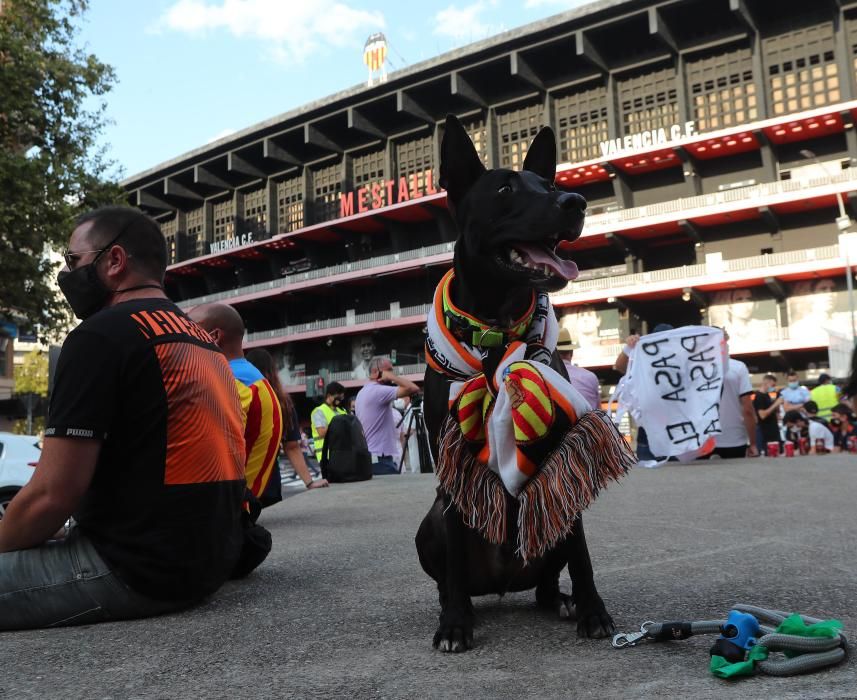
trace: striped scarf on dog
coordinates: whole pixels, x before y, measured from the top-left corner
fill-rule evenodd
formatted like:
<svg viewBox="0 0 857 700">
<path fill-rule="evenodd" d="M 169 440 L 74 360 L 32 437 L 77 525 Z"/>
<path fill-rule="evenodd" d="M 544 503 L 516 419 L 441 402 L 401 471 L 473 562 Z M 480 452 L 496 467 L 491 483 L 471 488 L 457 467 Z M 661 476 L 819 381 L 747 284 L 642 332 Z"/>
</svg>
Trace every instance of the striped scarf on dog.
<svg viewBox="0 0 857 700">
<path fill-rule="evenodd" d="M 536 294 L 528 323 L 518 323 L 494 372 L 488 377 L 481 368 L 488 351 L 457 339 L 445 322 L 452 304 L 449 289 L 455 275 L 451 270 L 439 283 L 429 316 L 426 353 L 429 366 L 449 379 L 448 416 L 441 430 L 437 470 L 441 487 L 451 496 L 466 523 L 495 544 L 507 542 L 506 505 L 507 494 L 518 501 L 518 554 L 526 561 L 541 555 L 569 534 L 577 515 L 588 507 L 607 482 L 622 477 L 637 460 L 604 412 L 592 410 L 572 385 L 549 365 L 558 334 L 558 326 L 547 294 Z M 464 313 L 452 307 L 453 314 Z"/>
</svg>

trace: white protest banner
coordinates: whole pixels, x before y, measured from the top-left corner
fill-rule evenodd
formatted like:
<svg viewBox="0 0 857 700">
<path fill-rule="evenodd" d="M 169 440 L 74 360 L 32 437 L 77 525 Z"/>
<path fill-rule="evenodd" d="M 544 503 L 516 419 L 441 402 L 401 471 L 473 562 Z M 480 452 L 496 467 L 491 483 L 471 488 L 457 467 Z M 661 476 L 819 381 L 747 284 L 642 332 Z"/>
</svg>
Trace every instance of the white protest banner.
<svg viewBox="0 0 857 700">
<path fill-rule="evenodd" d="M 714 436 L 720 433 L 719 406 L 724 377 L 728 362 L 727 346 L 721 329 L 704 326 L 687 326 L 641 337 L 631 352 L 627 373 L 620 382 L 614 395 L 620 409 L 629 412 L 637 424 L 645 428 L 651 453 L 665 459 L 674 456 L 685 461 L 710 452 L 714 445 Z M 653 466 L 657 463 L 641 465 Z"/>
</svg>

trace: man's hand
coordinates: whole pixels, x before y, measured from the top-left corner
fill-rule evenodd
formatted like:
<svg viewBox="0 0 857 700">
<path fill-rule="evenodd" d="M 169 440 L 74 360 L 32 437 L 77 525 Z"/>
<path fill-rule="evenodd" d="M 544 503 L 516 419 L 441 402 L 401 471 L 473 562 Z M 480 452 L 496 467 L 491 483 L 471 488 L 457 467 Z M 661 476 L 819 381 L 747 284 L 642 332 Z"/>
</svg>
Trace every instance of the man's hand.
<svg viewBox="0 0 857 700">
<path fill-rule="evenodd" d="M 313 480 L 307 485 L 307 489 L 313 489 L 329 487 L 329 482 L 325 479 L 321 479 Z"/>
<path fill-rule="evenodd" d="M 625 344 L 627 345 L 629 349 L 633 349 L 636 345 L 640 339 L 640 335 L 636 334 L 633 334 L 628 336 L 625 340 Z"/>
<path fill-rule="evenodd" d="M 749 457 L 759 457 L 759 452 L 756 446 L 751 444 L 747 447 L 746 456 Z"/>
</svg>

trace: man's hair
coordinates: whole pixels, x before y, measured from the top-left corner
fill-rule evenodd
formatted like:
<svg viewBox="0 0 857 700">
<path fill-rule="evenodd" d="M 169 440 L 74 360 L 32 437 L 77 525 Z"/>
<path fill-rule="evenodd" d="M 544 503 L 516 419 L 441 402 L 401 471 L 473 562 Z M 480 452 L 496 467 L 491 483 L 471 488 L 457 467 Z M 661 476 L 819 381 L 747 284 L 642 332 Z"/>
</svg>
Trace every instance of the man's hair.
<svg viewBox="0 0 857 700">
<path fill-rule="evenodd" d="M 384 364 L 390 360 L 386 357 L 378 356 L 373 356 L 370 361 L 368 367 L 368 372 L 370 379 L 376 372 L 380 375 L 383 370 L 381 369 Z"/>
<path fill-rule="evenodd" d="M 783 418 L 784 423 L 794 423 L 800 421 L 805 421 L 806 419 L 799 411 L 795 410 L 791 410 L 786 412 Z"/>
<path fill-rule="evenodd" d="M 831 412 L 846 416 L 850 422 L 853 418 L 853 413 L 851 408 L 847 404 L 843 403 L 839 403 L 832 408 Z"/>
<path fill-rule="evenodd" d="M 86 235 L 94 248 L 104 247 L 119 234 L 122 234 L 115 243 L 123 248 L 130 258 L 129 265 L 149 278 L 162 282 L 165 274 L 167 256 L 165 239 L 157 223 L 138 209 L 125 206 L 107 206 L 85 213 L 76 219 L 75 228 L 87 223 L 93 224 Z"/>
<path fill-rule="evenodd" d="M 214 302 L 195 307 L 190 311 L 191 317 L 207 330 L 220 329 L 226 342 L 234 342 L 241 343 L 245 333 L 245 326 L 242 318 L 236 309 L 230 305 L 218 302 Z"/>
<path fill-rule="evenodd" d="M 326 388 L 325 395 L 326 397 L 339 395 L 345 393 L 345 387 L 338 382 L 334 381 L 328 384 Z"/>
<path fill-rule="evenodd" d="M 804 403 L 803 407 L 806 413 L 812 413 L 814 414 L 818 412 L 819 408 L 816 402 L 810 400 Z"/>
<path fill-rule="evenodd" d="M 777 377 L 773 374 L 769 373 L 764 375 L 763 379 L 773 381 L 776 385 L 777 379 Z"/>
<path fill-rule="evenodd" d="M 829 374 L 825 373 L 821 373 L 818 378 L 818 382 L 820 385 L 831 381 L 831 377 Z"/>
<path fill-rule="evenodd" d="M 787 373 L 787 377 L 798 377 L 798 375 L 797 371 L 791 370 Z"/>
</svg>

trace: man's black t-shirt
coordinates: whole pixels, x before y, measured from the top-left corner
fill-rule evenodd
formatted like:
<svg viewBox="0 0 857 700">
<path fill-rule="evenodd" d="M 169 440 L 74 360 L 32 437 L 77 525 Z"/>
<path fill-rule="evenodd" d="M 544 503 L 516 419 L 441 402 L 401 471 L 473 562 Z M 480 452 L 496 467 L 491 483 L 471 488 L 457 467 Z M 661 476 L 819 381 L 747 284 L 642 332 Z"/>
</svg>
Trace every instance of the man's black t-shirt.
<svg viewBox="0 0 857 700">
<path fill-rule="evenodd" d="M 766 392 L 759 391 L 754 394 L 753 405 L 757 415 L 758 421 L 758 425 L 762 433 L 765 442 L 779 442 L 781 438 L 777 420 L 777 412 L 773 411 L 765 418 L 761 418 L 758 411 L 769 409 L 774 402 Z"/>
<path fill-rule="evenodd" d="M 841 426 L 833 428 L 834 441 L 834 445 L 844 451 L 848 451 L 848 439 L 852 437 L 857 437 L 857 426 L 850 425 L 848 430 L 844 432 Z"/>
<path fill-rule="evenodd" d="M 143 299 L 121 303 L 98 312 L 71 332 L 65 342 L 59 359 L 46 436 L 92 438 L 103 440 L 93 480 L 74 516 L 82 532 L 89 537 L 100 554 L 130 587 L 147 596 L 163 599 L 195 599 L 213 592 L 226 580 L 239 554 L 242 540 L 240 517 L 244 488 L 244 444 L 241 405 L 227 361 L 208 335 L 167 299 Z"/>
</svg>

